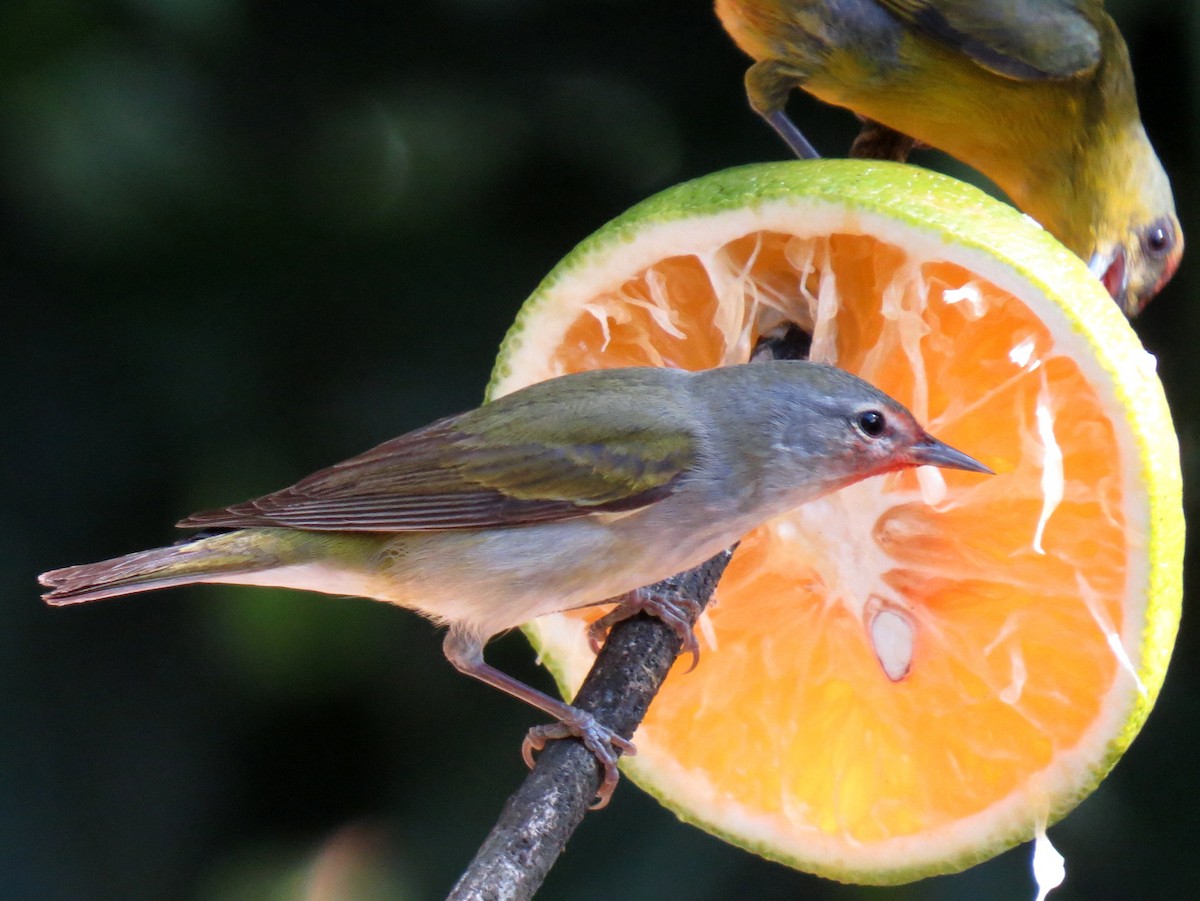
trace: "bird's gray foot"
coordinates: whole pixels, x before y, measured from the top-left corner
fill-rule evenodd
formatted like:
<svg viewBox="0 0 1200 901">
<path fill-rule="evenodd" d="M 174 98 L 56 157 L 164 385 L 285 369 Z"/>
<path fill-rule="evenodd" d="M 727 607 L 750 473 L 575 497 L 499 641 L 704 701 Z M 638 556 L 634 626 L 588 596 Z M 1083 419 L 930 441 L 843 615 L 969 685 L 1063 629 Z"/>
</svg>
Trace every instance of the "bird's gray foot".
<svg viewBox="0 0 1200 901">
<path fill-rule="evenodd" d="M 522 745 L 522 755 L 527 765 L 532 768 L 534 764 L 534 753 L 542 750 L 549 741 L 567 738 L 578 738 L 595 757 L 603 769 L 604 774 L 591 809 L 596 810 L 606 807 L 619 780 L 618 759 L 621 753 L 633 756 L 637 753 L 634 744 L 598 722 L 591 714 L 567 705 L 561 719 L 556 723 L 539 726 L 530 729 Z"/>
<path fill-rule="evenodd" d="M 695 668 L 699 661 L 700 649 L 692 626 L 701 606 L 693 599 L 660 593 L 647 588 L 641 588 L 627 594 L 612 611 L 593 622 L 588 630 L 589 643 L 594 653 L 598 653 L 610 629 L 617 623 L 640 613 L 645 613 L 661 620 L 672 628 L 680 639 L 682 647 L 680 653 L 691 654 L 692 662 L 687 672 Z"/>
</svg>

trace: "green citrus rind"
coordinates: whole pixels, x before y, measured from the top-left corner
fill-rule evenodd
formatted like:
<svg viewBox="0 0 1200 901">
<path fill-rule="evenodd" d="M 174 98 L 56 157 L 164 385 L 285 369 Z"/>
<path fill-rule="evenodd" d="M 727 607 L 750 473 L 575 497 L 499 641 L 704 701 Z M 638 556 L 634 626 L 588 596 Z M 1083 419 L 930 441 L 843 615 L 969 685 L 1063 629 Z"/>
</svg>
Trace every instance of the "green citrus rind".
<svg viewBox="0 0 1200 901">
<path fill-rule="evenodd" d="M 1181 604 L 1184 527 L 1178 446 L 1167 403 L 1151 359 L 1116 306 L 1084 265 L 1028 217 L 959 181 L 913 166 L 852 160 L 823 160 L 753 165 L 724 171 L 670 188 L 638 204 L 582 241 L 550 272 L 524 304 L 501 347 L 487 395 L 493 397 L 518 387 L 551 345 L 550 326 L 584 289 L 593 293 L 612 286 L 593 283 L 602 274 L 620 281 L 655 261 L 655 241 L 670 230 L 673 252 L 688 253 L 694 248 L 679 243 L 679 236 L 696 234 L 702 243 L 722 234 L 722 223 L 794 213 L 799 223 L 831 209 L 845 220 L 900 230 L 910 240 L 942 244 L 945 258 L 985 273 L 999 286 L 1029 300 L 1058 336 L 1074 340 L 1076 359 L 1094 381 L 1103 381 L 1127 428 L 1128 451 L 1140 465 L 1126 468 L 1126 485 L 1141 502 L 1146 554 L 1134 579 L 1144 586 L 1145 605 L 1135 659 L 1140 690 L 1096 759 L 1073 776 L 1071 789 L 1047 799 L 1046 809 L 998 830 L 986 840 L 934 855 L 920 853 L 919 842 L 875 861 L 836 861 L 775 840 L 766 842 L 697 811 L 679 791 L 665 788 L 658 774 L 639 757 L 622 763 L 631 778 L 681 817 L 733 843 L 801 869 L 843 881 L 892 884 L 964 869 L 1032 837 L 1035 831 L 1061 819 L 1100 783 L 1139 732 L 1162 686 L 1178 626 Z M 525 630 L 567 697 L 579 680 L 541 625 L 534 622 Z"/>
</svg>

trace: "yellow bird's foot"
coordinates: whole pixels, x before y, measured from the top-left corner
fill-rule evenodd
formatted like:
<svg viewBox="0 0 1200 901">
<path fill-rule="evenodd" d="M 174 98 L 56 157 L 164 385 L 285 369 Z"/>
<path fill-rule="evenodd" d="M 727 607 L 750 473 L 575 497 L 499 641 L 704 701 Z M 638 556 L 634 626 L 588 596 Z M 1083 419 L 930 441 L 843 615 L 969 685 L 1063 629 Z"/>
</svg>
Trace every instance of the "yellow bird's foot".
<svg viewBox="0 0 1200 901">
<path fill-rule="evenodd" d="M 645 613 L 661 620 L 673 629 L 681 642 L 681 653 L 691 654 L 692 662 L 687 672 L 691 672 L 698 664 L 700 652 L 699 645 L 693 630 L 693 623 L 700 610 L 700 605 L 692 599 L 659 593 L 647 588 L 641 588 L 627 594 L 612 611 L 593 622 L 588 630 L 589 645 L 594 653 L 598 653 L 613 625 L 640 613 Z"/>
<path fill-rule="evenodd" d="M 607 805 L 619 780 L 618 759 L 621 753 L 633 756 L 637 753 L 633 743 L 597 721 L 591 714 L 567 705 L 559 722 L 531 728 L 522 744 L 522 755 L 527 765 L 532 768 L 534 764 L 534 753 L 542 750 L 549 741 L 577 737 L 595 757 L 603 769 L 604 775 L 595 799 L 589 808 L 596 811 Z"/>
<path fill-rule="evenodd" d="M 899 162 L 906 162 L 909 155 L 913 150 L 923 146 L 914 139 L 873 120 L 863 118 L 863 127 L 850 148 L 849 156 L 853 158 L 887 160 Z"/>
</svg>

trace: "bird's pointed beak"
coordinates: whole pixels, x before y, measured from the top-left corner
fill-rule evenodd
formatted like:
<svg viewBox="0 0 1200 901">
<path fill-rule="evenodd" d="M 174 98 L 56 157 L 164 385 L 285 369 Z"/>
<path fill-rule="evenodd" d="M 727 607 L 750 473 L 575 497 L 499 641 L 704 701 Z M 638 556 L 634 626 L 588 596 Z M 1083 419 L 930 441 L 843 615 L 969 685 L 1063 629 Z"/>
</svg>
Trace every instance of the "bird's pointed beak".
<svg viewBox="0 0 1200 901">
<path fill-rule="evenodd" d="M 928 465 L 988 474 L 995 474 L 992 470 L 969 456 L 926 433 L 922 439 L 912 445 L 907 456 L 907 462 L 915 466 Z"/>
<path fill-rule="evenodd" d="M 1088 268 L 1101 282 L 1126 315 L 1132 316 L 1139 312 L 1143 302 L 1138 298 L 1129 295 L 1129 275 L 1125 249 L 1119 245 L 1110 253 L 1097 250 L 1088 262 Z"/>
</svg>

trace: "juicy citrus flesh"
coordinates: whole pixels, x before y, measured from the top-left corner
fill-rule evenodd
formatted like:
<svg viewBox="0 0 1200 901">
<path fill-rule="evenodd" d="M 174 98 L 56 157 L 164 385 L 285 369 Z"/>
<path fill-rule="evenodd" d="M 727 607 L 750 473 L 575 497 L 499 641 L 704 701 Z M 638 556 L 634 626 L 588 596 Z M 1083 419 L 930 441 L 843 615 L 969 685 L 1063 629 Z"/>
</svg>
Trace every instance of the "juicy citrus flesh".
<svg viewBox="0 0 1200 901">
<path fill-rule="evenodd" d="M 640 728 L 631 773 L 685 817 L 769 855 L 842 880 L 890 882 L 961 868 L 1010 846 L 1060 817 L 1094 786 L 1127 745 L 1157 691 L 1165 660 L 1146 661 L 1146 632 L 1173 635 L 1174 624 L 1148 626 L 1146 546 L 1151 525 L 1139 449 L 1108 368 L 1092 358 L 1069 318 L 1001 264 L 869 213 L 803 202 L 773 215 L 731 213 L 727 229 L 699 227 L 695 247 L 683 246 L 622 271 L 618 250 L 607 265 L 543 296 L 522 325 L 525 346 L 507 354 L 498 391 L 561 372 L 632 364 L 700 368 L 746 361 L 759 337 L 791 321 L 813 334 L 812 357 L 855 372 L 906 404 L 932 433 L 996 470 L 995 477 L 925 468 L 867 480 L 770 521 L 743 539 L 700 626 L 702 664 L 692 673 L 673 672 Z M 582 631 L 598 610 L 543 619 L 531 631 L 568 692 L 577 687 L 591 662 Z M 685 224 L 667 244 L 687 244 Z"/>
</svg>

